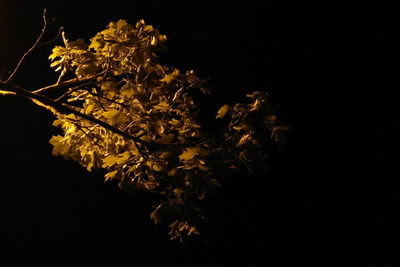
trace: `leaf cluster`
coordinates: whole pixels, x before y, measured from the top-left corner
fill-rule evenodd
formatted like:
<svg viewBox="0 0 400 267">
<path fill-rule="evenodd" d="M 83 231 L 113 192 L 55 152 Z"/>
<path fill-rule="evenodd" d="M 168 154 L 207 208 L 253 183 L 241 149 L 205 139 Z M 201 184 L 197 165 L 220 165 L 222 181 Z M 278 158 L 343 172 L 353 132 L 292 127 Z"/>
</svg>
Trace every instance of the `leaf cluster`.
<svg viewBox="0 0 400 267">
<path fill-rule="evenodd" d="M 150 216 L 156 224 L 165 223 L 169 225 L 171 238 L 181 239 L 187 235 L 199 233 L 199 225 L 206 220 L 201 203 L 208 195 L 214 194 L 220 185 L 221 177 L 234 170 L 244 168 L 255 172 L 255 167 L 263 165 L 273 149 L 272 143 L 282 144 L 283 132 L 289 129 L 280 123 L 266 93 L 258 91 L 248 95 L 250 102 L 246 104 L 223 105 L 215 117 L 226 123 L 226 127 L 216 135 L 204 131 L 194 115 L 200 111 L 190 91 L 197 90 L 203 93 L 210 93 L 204 81 L 197 76 L 193 70 L 183 72 L 178 69 L 160 64 L 156 53 L 165 47 L 166 37 L 142 20 L 132 26 L 124 20 L 111 22 L 106 29 L 97 34 L 87 43 L 82 39 L 70 42 L 63 34 L 64 45 L 55 47 L 50 56 L 51 66 L 60 72 L 59 83 L 67 73 L 79 79 L 89 81 L 69 88 L 56 101 L 67 101 L 76 111 L 96 120 L 89 120 L 74 114 L 56 113 L 57 118 L 52 125 L 61 128 L 63 134 L 51 137 L 50 142 L 53 146 L 53 154 L 77 161 L 89 171 L 100 168 L 105 171 L 104 181 L 116 181 L 121 188 L 129 192 L 140 191 L 156 193 L 159 197 L 159 202 Z M 104 127 L 95 121 L 101 121 L 111 127 Z"/>
</svg>

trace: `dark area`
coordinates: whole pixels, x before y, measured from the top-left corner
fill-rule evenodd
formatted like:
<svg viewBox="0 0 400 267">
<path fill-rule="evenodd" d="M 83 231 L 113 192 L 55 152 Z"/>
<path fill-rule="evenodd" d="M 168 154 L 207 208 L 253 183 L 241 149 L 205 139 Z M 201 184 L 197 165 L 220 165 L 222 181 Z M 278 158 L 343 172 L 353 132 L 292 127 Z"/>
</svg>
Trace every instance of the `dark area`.
<svg viewBox="0 0 400 267">
<path fill-rule="evenodd" d="M 220 103 L 237 101 L 252 90 L 268 90 L 280 105 L 282 114 L 292 126 L 287 147 L 274 157 L 270 172 L 258 177 L 238 176 L 209 204 L 210 224 L 204 239 L 194 239 L 182 244 L 168 239 L 164 228 L 152 225 L 149 216 L 153 199 L 142 195 L 127 195 L 112 184 L 105 184 L 101 176 L 88 172 L 76 164 L 51 155 L 50 136 L 56 133 L 51 114 L 27 101 L 6 96 L 0 96 L 0 199 L 1 221 L 0 235 L 2 254 L 0 266 L 167 266 L 175 264 L 189 266 L 326 266 L 332 264 L 339 266 L 400 266 L 399 252 L 399 232 L 400 190 L 398 186 L 397 153 L 399 123 L 396 93 L 399 87 L 398 76 L 400 18 L 393 7 L 364 6 L 276 5 L 259 1 L 147 1 L 81 1 L 77 2 L 35 1 L 0 1 L 0 71 L 4 76 L 18 59 L 31 45 L 40 31 L 42 10 L 46 7 L 50 16 L 55 16 L 54 32 L 58 26 L 64 26 L 69 39 L 90 38 L 110 22 L 123 18 L 133 23 L 142 18 L 168 36 L 168 50 L 163 57 L 164 62 L 183 69 L 195 69 L 201 77 L 209 78 L 216 96 L 204 105 L 206 114 L 213 114 Z M 32 89 L 52 83 L 56 80 L 47 60 L 51 47 L 43 47 L 30 57 L 17 79 L 20 84 Z"/>
</svg>

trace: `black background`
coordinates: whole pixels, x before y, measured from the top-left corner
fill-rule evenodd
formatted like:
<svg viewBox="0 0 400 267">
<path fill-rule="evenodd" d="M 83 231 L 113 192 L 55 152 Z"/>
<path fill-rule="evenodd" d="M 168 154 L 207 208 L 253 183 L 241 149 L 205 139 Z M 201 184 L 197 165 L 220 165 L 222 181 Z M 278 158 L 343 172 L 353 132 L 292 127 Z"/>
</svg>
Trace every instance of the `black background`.
<svg viewBox="0 0 400 267">
<path fill-rule="evenodd" d="M 210 225 L 205 240 L 195 239 L 183 244 L 168 240 L 165 229 L 153 225 L 149 218 L 152 200 L 143 195 L 126 195 L 111 184 L 104 184 L 100 175 L 88 173 L 77 164 L 52 156 L 48 139 L 57 132 L 51 125 L 53 116 L 28 101 L 4 96 L 0 97 L 0 235 L 3 266 L 140 266 L 149 265 L 166 266 L 174 264 L 192 266 L 324 266 L 335 263 L 339 266 L 400 266 L 398 255 L 400 194 L 396 164 L 398 157 L 395 136 L 399 128 L 397 105 L 400 18 L 391 6 L 307 5 L 275 4 L 259 1 L 151 1 L 45 2 L 0 1 L 0 67 L 3 77 L 33 42 L 42 27 L 42 8 L 47 8 L 49 16 L 55 16 L 54 33 L 57 25 L 64 26 L 69 39 L 90 38 L 110 22 L 123 18 L 133 23 L 142 18 L 168 36 L 168 52 L 163 56 L 166 63 L 184 69 L 195 69 L 201 77 L 210 78 L 210 83 L 215 89 L 215 98 L 206 104 L 206 114 L 216 112 L 216 103 L 233 102 L 252 90 L 268 90 L 281 105 L 282 114 L 293 127 L 287 147 L 275 157 L 272 170 L 263 177 L 237 177 L 237 182 L 228 186 L 210 206 Z M 47 60 L 51 47 L 43 47 L 29 57 L 16 82 L 33 89 L 53 83 L 56 79 Z"/>
</svg>

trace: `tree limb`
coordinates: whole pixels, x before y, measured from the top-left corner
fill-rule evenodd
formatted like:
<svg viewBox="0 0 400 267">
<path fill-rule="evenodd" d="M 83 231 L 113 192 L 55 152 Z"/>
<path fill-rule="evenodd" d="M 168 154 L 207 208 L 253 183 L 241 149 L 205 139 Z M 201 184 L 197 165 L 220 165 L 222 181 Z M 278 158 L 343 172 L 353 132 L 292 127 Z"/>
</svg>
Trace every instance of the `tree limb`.
<svg viewBox="0 0 400 267">
<path fill-rule="evenodd" d="M 94 75 L 96 76 L 92 76 L 85 78 L 81 79 L 75 78 L 56 84 L 54 84 L 32 91 L 32 93 L 37 94 L 53 90 L 55 90 L 66 87 L 78 85 L 86 83 L 90 81 L 94 81 L 97 79 L 98 75 Z M 102 74 L 101 72 L 99 75 Z"/>
<path fill-rule="evenodd" d="M 73 114 L 83 119 L 85 119 L 101 126 L 113 132 L 142 145 L 147 145 L 149 144 L 129 134 L 105 122 L 83 113 L 77 110 L 73 107 L 64 103 L 60 103 L 53 100 L 45 96 L 37 94 L 33 92 L 26 90 L 19 86 L 14 86 L 5 92 L 14 92 L 18 96 L 24 97 L 38 101 L 54 109 L 58 112 L 62 114 L 69 114 L 67 113 Z"/>
</svg>

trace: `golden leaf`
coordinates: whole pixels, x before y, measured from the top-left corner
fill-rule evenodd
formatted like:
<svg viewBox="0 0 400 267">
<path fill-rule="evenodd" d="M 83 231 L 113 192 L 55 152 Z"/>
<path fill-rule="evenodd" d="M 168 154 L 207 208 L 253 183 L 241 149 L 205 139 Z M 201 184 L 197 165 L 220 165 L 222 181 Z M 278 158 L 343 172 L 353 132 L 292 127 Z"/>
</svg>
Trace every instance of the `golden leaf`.
<svg viewBox="0 0 400 267">
<path fill-rule="evenodd" d="M 161 102 L 154 107 L 157 110 L 164 112 L 168 112 L 170 110 L 170 106 L 167 102 L 163 101 Z"/>
<path fill-rule="evenodd" d="M 62 143 L 63 136 L 57 135 L 58 136 L 54 136 L 50 139 L 49 143 L 53 145 L 53 148 L 52 153 L 54 156 L 65 155 L 67 154 L 69 150 L 69 146 L 63 142 Z"/>
<path fill-rule="evenodd" d="M 104 175 L 106 181 L 114 179 L 118 179 L 121 175 L 120 171 L 119 170 L 115 170 L 110 172 L 106 174 L 105 173 L 105 177 Z"/>
<path fill-rule="evenodd" d="M 131 155 L 129 151 L 123 152 L 125 153 L 114 155 L 110 155 L 104 158 L 102 167 L 105 168 L 111 167 L 117 164 L 117 165 L 121 165 L 126 163 L 130 157 L 130 155 Z"/>
<path fill-rule="evenodd" d="M 112 109 L 109 110 L 103 113 L 103 115 L 112 125 L 121 124 L 125 123 L 127 119 L 126 115 L 122 112 L 118 110 Z"/>
<path fill-rule="evenodd" d="M 221 118 L 223 118 L 226 114 L 229 109 L 229 105 L 226 104 L 224 105 L 219 109 L 217 114 L 216 119 Z"/>
<path fill-rule="evenodd" d="M 180 73 L 178 69 L 173 69 L 175 70 L 171 73 L 167 75 L 159 81 L 167 83 L 168 84 L 172 82 L 172 81 L 176 79 L 176 78 Z"/>
<path fill-rule="evenodd" d="M 236 146 L 240 146 L 246 143 L 251 139 L 251 135 L 250 134 L 247 134 L 243 135 L 241 139 L 239 141 Z"/>
<path fill-rule="evenodd" d="M 179 155 L 179 158 L 184 161 L 185 161 L 189 160 L 193 158 L 197 155 L 204 156 L 208 155 L 209 152 L 207 150 L 200 147 L 187 147 L 184 152 Z"/>
</svg>

